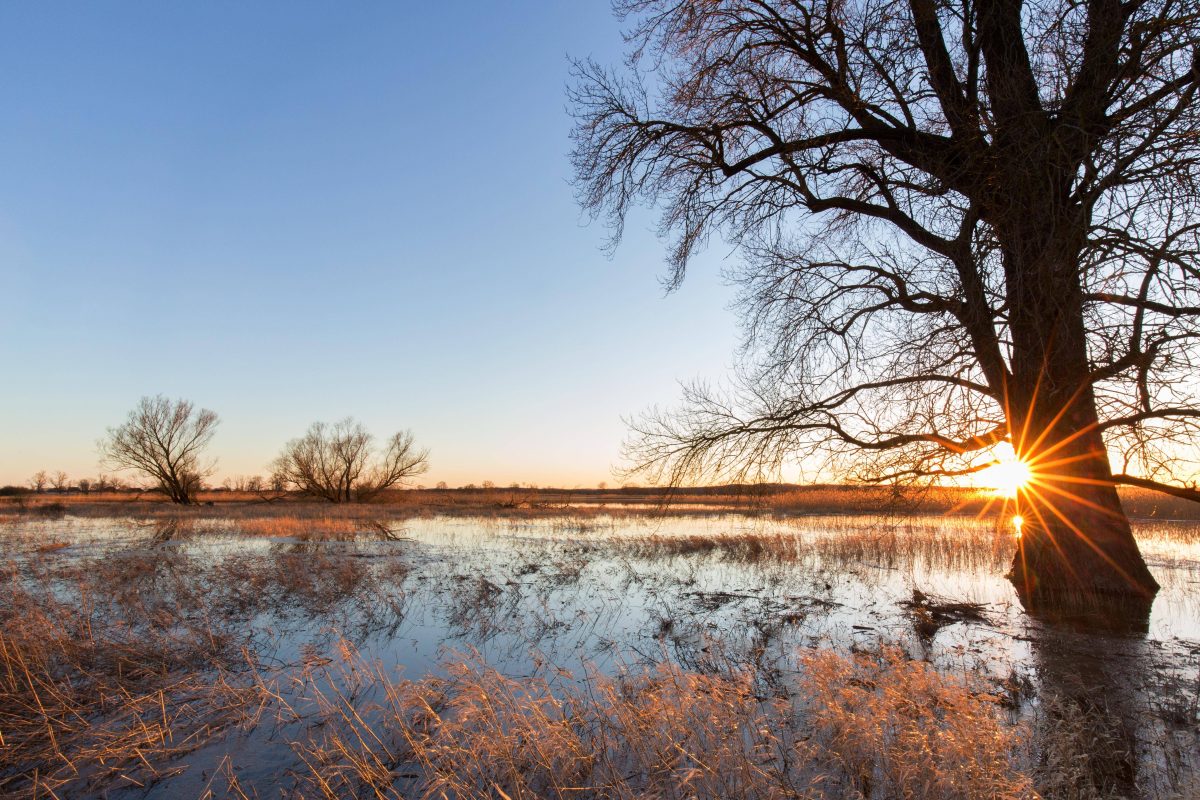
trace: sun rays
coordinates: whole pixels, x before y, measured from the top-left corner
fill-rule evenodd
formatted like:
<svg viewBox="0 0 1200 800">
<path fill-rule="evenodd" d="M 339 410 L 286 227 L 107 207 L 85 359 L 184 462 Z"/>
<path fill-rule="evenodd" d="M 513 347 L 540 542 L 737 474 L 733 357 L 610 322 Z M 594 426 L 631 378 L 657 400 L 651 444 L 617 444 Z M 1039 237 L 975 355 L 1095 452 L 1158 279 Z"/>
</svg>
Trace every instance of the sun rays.
<svg viewBox="0 0 1200 800">
<path fill-rule="evenodd" d="M 1000 454 L 994 464 L 989 467 L 980 474 L 980 480 L 983 485 L 991 487 L 998 496 L 1008 499 L 1015 499 L 1019 491 L 1027 487 L 1033 476 L 1032 468 L 1025 462 L 1020 459 L 1008 447 L 1008 452 Z"/>
<path fill-rule="evenodd" d="M 1074 551 L 1074 540 L 1079 542 L 1137 594 L 1153 593 L 1157 586 L 1148 572 L 1140 581 L 1118 557 L 1120 536 L 1106 530 L 1107 518 L 1123 519 L 1123 511 L 1095 493 L 1099 487 L 1117 488 L 1108 470 L 1103 440 L 1095 435 L 1100 429 L 1099 421 L 1059 434 L 1060 426 L 1078 400 L 1078 391 L 1055 409 L 1054 413 L 1035 413 L 1042 399 L 1040 378 L 1022 414 L 1016 414 L 1005 396 L 1005 417 L 1022 421 L 1011 428 L 1008 440 L 989 450 L 991 461 L 976 473 L 976 485 L 992 494 L 979 515 L 984 516 L 999 505 L 1000 519 L 1009 518 L 1018 547 L 1013 573 L 1030 588 L 1029 564 L 1043 561 L 1046 549 L 1053 552 L 1070 581 L 1084 583 L 1087 569 Z"/>
</svg>

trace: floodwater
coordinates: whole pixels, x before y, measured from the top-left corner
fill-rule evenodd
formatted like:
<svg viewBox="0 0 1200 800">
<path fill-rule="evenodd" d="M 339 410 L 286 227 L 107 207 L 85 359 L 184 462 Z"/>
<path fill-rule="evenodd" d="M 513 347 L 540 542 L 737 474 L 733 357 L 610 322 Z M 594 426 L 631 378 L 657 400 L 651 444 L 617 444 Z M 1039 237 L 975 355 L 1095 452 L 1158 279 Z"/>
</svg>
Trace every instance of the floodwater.
<svg viewBox="0 0 1200 800">
<path fill-rule="evenodd" d="M 149 630 L 157 614 L 176 613 L 171 625 L 205 624 L 228 636 L 231 651 L 258 671 L 286 677 L 279 692 L 301 694 L 312 673 L 351 648 L 365 660 L 414 680 L 439 673 L 468 653 L 514 678 L 556 670 L 567 679 L 665 661 L 702 673 L 746 664 L 784 684 L 797 668 L 797 654 L 811 647 L 849 652 L 894 645 L 944 671 L 985 682 L 1008 699 L 1013 719 L 1055 724 L 1044 712 L 1047 696 L 1068 697 L 1095 717 L 1093 737 L 1109 741 L 1123 757 L 1097 762 L 1098 780 L 1117 793 L 1165 798 L 1195 778 L 1200 710 L 1200 526 L 1193 522 L 1137 522 L 1134 533 L 1161 588 L 1145 633 L 1103 634 L 1044 625 L 1024 614 L 1011 584 L 1004 578 L 1014 546 L 1013 532 L 991 521 L 938 517 L 893 518 L 841 516 L 767 518 L 736 514 L 617 516 L 591 515 L 522 519 L 441 517 L 386 521 L 330 534 L 315 519 L 312 531 L 283 537 L 246 534 L 239 519 L 189 519 L 175 526 L 128 519 L 27 519 L 0 521 L 0 536 L 20 582 L 100 621 L 126 615 L 129 631 Z M 296 762 L 289 726 L 263 724 L 227 730 L 180 756 L 175 771 L 139 787 L 118 781 L 103 788 L 108 796 L 155 797 L 201 796 L 220 764 L 231 764 L 241 784 L 269 797 L 287 792 Z"/>
</svg>

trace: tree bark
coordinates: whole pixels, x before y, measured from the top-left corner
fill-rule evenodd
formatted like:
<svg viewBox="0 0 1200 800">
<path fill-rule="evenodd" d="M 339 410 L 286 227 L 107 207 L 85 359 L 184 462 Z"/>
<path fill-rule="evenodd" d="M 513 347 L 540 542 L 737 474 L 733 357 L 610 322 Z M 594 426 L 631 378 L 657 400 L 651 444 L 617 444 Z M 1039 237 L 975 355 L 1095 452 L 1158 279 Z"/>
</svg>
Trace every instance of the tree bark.
<svg viewBox="0 0 1200 800">
<path fill-rule="evenodd" d="M 1018 493 L 1017 508 L 1022 520 L 1019 544 L 1009 576 L 1028 611 L 1056 616 L 1124 620 L 1121 624 L 1145 625 L 1157 586 L 1140 553 L 1116 491 L 1099 422 L 1088 357 L 1082 291 L 1077 264 L 1085 227 L 1077 219 L 1037 208 L 1014 227 L 1013 247 L 1004 254 L 1009 296 L 1012 345 L 1012 378 L 1005 394 L 1012 441 L 1018 457 L 1032 469 L 1032 481 Z"/>
<path fill-rule="evenodd" d="M 1114 486 L 1103 481 L 1112 477 L 1098 429 L 1092 427 L 1053 455 L 1078 461 L 1038 472 L 1035 483 L 1018 494 L 1017 509 L 1023 520 L 1010 575 L 1023 605 L 1033 614 L 1063 619 L 1091 619 L 1122 629 L 1144 629 L 1158 585 L 1150 573 L 1138 549 Z"/>
</svg>

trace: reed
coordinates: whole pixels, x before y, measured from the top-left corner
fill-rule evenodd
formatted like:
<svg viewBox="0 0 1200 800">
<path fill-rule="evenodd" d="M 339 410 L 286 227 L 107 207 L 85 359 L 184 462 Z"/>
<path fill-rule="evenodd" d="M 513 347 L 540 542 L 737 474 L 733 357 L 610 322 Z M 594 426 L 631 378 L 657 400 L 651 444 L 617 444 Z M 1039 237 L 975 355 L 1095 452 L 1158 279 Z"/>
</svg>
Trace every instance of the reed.
<svg viewBox="0 0 1200 800">
<path fill-rule="evenodd" d="M 308 769 L 308 790 L 319 797 L 440 798 L 764 798 L 1026 798 L 1034 796 L 1032 780 L 1018 765 L 1025 730 L 1008 725 L 991 695 L 935 673 L 931 667 L 887 648 L 875 654 L 846 657 L 825 651 L 803 657 L 804 675 L 793 695 L 763 697 L 758 676 L 746 669 L 707 675 L 664 664 L 650 670 L 624 670 L 612 678 L 594 674 L 581 686 L 552 674 L 521 678 L 505 677 L 473 655 L 454 663 L 447 677 L 410 682 L 393 679 L 381 666 L 351 655 L 316 693 L 320 714 L 319 734 L 296 745 Z M 354 700 L 369 684 L 379 699 L 364 712 Z"/>
</svg>

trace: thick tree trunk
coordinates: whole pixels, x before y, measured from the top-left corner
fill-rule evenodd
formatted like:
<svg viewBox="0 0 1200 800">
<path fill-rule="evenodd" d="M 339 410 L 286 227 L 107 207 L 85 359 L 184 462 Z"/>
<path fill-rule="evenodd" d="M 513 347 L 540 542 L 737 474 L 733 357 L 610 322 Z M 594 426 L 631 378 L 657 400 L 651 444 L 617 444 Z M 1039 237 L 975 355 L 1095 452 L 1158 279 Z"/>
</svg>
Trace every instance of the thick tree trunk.
<svg viewBox="0 0 1200 800">
<path fill-rule="evenodd" d="M 1084 229 L 1069 215 L 1056 217 L 1049 205 L 1016 227 L 1015 246 L 1005 254 L 1012 342 L 1012 377 L 1005 396 L 1014 449 L 1031 470 L 1034 478 L 1018 495 L 1018 512 L 1023 519 L 1020 540 L 1010 574 L 1025 607 L 1033 613 L 1144 625 L 1158 587 L 1141 556 L 1116 491 L 1099 422 L 1087 349 L 1082 288 L 1076 263 Z"/>
<path fill-rule="evenodd" d="M 1104 482 L 1111 477 L 1100 434 L 1093 427 L 1045 459 L 1049 464 L 1043 469 L 1034 460 L 1035 481 L 1018 495 L 1017 509 L 1023 521 L 1010 575 L 1025 609 L 1038 616 L 1079 620 L 1121 629 L 1144 628 L 1157 587 L 1138 549 L 1114 486 Z"/>
</svg>

